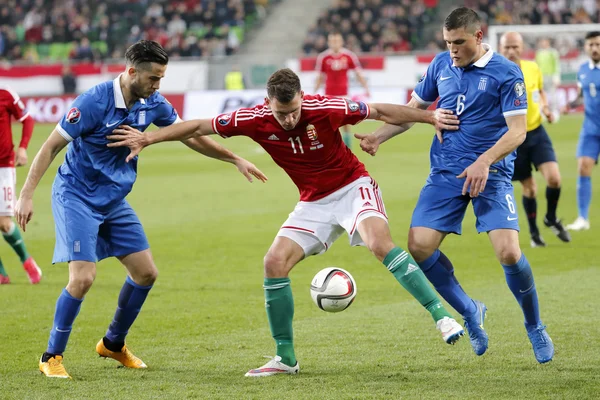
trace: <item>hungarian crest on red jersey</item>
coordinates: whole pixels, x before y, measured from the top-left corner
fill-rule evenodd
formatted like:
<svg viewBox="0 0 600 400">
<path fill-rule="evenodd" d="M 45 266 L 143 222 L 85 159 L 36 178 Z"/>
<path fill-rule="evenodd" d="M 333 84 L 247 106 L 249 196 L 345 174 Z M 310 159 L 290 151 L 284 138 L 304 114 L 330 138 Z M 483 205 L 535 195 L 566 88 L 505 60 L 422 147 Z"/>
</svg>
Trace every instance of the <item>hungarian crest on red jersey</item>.
<svg viewBox="0 0 600 400">
<path fill-rule="evenodd" d="M 79 109 L 75 107 L 72 107 L 68 112 L 66 116 L 66 121 L 71 124 L 75 124 L 79 122 L 81 118 L 81 113 Z"/>
<path fill-rule="evenodd" d="M 308 124 L 306 127 L 307 134 L 309 139 L 312 141 L 313 141 L 317 140 L 318 136 L 316 130 L 316 129 L 313 124 Z"/>
</svg>

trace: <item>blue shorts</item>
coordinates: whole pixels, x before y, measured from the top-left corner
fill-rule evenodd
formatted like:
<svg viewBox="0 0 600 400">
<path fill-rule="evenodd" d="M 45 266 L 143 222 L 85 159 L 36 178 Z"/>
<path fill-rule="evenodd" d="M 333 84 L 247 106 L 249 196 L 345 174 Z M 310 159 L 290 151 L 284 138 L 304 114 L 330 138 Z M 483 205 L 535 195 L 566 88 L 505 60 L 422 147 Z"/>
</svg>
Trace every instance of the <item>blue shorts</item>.
<svg viewBox="0 0 600 400">
<path fill-rule="evenodd" d="M 517 156 L 514 162 L 514 173 L 512 179 L 514 181 L 522 181 L 532 176 L 532 164 L 537 170 L 539 165 L 548 162 L 555 162 L 557 161 L 551 140 L 544 127 L 541 125 L 537 128 L 528 132 L 525 141 L 517 148 Z"/>
<path fill-rule="evenodd" d="M 129 204 L 124 200 L 118 205 L 105 212 L 100 212 L 91 208 L 75 197 L 52 193 L 52 208 L 55 222 L 56 242 L 52 263 L 76 261 L 84 261 L 97 262 L 105 258 L 115 256 L 123 256 L 148 249 L 149 245 L 142 226 L 137 216 Z"/>
<path fill-rule="evenodd" d="M 476 221 L 476 228 L 479 233 L 500 229 L 508 229 L 519 230 L 517 210 L 514 200 L 513 187 L 511 183 L 506 181 L 488 181 L 484 191 L 477 197 L 472 199 L 468 196 L 461 195 L 464 179 L 458 179 L 451 173 L 435 173 L 428 177 L 426 184 L 423 188 L 412 216 L 411 227 L 427 227 L 438 231 L 458 234 L 462 234 L 462 223 L 468 204 L 472 200 Z"/>
<path fill-rule="evenodd" d="M 584 130 L 580 134 L 577 150 L 576 158 L 585 157 L 589 157 L 593 159 L 598 163 L 598 159 L 600 154 L 600 135 L 593 135 L 587 134 Z"/>
</svg>

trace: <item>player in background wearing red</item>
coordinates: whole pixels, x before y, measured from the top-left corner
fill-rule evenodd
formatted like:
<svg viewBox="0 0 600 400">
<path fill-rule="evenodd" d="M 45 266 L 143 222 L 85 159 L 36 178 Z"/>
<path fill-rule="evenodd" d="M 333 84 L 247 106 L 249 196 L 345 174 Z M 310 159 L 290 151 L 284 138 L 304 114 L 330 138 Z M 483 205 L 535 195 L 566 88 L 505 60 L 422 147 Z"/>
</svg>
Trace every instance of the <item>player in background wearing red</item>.
<svg viewBox="0 0 600 400">
<path fill-rule="evenodd" d="M 249 137 L 262 146 L 278 165 L 285 170 L 300 191 L 300 201 L 280 229 L 264 260 L 266 309 L 271 331 L 277 347 L 276 357 L 262 367 L 248 371 L 246 376 L 257 377 L 279 374 L 297 374 L 299 368 L 294 352 L 292 322 L 294 309 L 289 273 L 294 266 L 306 257 L 323 253 L 346 231 L 352 246 L 364 245 L 382 262 L 398 281 L 432 316 L 445 342 L 453 345 L 465 332 L 446 310 L 411 256 L 393 243 L 389 230 L 387 216 L 379 187 L 356 156 L 345 146 L 339 133 L 339 127 L 360 122 L 368 118 L 398 124 L 410 121 L 434 124 L 437 131 L 457 129 L 458 120 L 447 110 L 426 111 L 390 104 L 369 104 L 333 97 L 304 95 L 297 75 L 288 68 L 275 72 L 268 80 L 265 104 L 220 115 L 211 120 L 192 120 L 153 132 L 143 134 L 129 125 L 118 128 L 107 138 L 115 141 L 110 147 L 127 146 L 132 150 L 127 160 L 133 159 L 148 144 L 219 133 L 224 138 L 242 135 Z"/>
<path fill-rule="evenodd" d="M 12 220 L 16 199 L 16 174 L 15 167 L 27 165 L 27 148 L 33 132 L 34 120 L 25 109 L 24 105 L 19 96 L 12 89 L 5 87 L 0 87 L 0 211 L 0 230 L 5 241 L 10 245 L 20 258 L 32 284 L 36 284 L 40 281 L 42 273 L 35 261 L 28 253 L 19 229 Z M 11 126 L 13 118 L 22 123 L 22 137 L 18 149 L 15 155 Z M 9 277 L 0 259 L 0 284 L 6 284 L 10 283 Z"/>
<path fill-rule="evenodd" d="M 315 68 L 318 73 L 314 93 L 317 93 L 324 80 L 325 90 L 325 95 L 338 97 L 349 98 L 349 87 L 348 70 L 354 70 L 357 79 L 365 91 L 365 96 L 369 98 L 370 94 L 367 82 L 362 73 L 360 62 L 355 53 L 343 47 L 344 43 L 342 35 L 336 31 L 328 35 L 328 45 L 329 49 L 318 55 Z M 352 137 L 350 125 L 342 126 L 344 143 L 351 149 Z"/>
</svg>

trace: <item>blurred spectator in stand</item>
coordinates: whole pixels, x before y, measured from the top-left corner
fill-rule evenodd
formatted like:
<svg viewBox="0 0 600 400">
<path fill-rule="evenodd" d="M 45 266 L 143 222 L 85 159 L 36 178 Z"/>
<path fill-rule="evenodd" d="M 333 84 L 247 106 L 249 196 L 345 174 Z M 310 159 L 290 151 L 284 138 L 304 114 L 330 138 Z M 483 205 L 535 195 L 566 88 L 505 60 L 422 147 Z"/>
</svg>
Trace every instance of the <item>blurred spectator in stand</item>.
<svg viewBox="0 0 600 400">
<path fill-rule="evenodd" d="M 94 62 L 94 53 L 91 47 L 90 41 L 87 37 L 83 37 L 79 42 L 80 43 L 75 42 L 73 47 L 71 51 L 71 55 L 70 58 L 74 60 L 90 62 Z"/>
<path fill-rule="evenodd" d="M 560 56 L 558 51 L 551 47 L 550 39 L 543 38 L 538 41 L 538 48 L 536 54 L 535 60 L 538 65 L 539 66 L 543 76 L 543 90 L 547 94 L 549 108 L 554 111 L 558 109 L 557 105 L 556 90 L 561 81 L 560 62 Z"/>
<path fill-rule="evenodd" d="M 67 95 L 76 93 L 77 80 L 69 65 L 63 65 L 62 76 L 63 94 Z"/>
</svg>

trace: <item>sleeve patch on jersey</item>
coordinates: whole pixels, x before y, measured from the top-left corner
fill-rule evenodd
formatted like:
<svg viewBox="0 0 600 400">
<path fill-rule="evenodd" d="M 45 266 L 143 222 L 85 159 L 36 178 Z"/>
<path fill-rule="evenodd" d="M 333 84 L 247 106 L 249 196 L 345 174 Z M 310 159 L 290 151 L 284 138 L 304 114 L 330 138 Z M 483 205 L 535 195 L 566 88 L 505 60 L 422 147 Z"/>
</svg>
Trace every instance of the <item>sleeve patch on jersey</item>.
<svg viewBox="0 0 600 400">
<path fill-rule="evenodd" d="M 367 115 L 368 111 L 368 109 L 367 105 L 363 102 L 359 102 L 360 115 L 364 116 Z"/>
<path fill-rule="evenodd" d="M 80 121 L 81 117 L 81 113 L 79 109 L 75 107 L 74 107 L 69 110 L 69 111 L 66 116 L 66 121 L 71 124 L 76 124 Z"/>
<path fill-rule="evenodd" d="M 231 120 L 231 114 L 225 114 L 218 117 L 217 121 L 221 126 L 225 126 L 229 124 Z"/>
<path fill-rule="evenodd" d="M 426 77 L 426 73 L 424 73 L 420 79 L 419 78 L 418 83 L 421 83 Z"/>
<path fill-rule="evenodd" d="M 515 85 L 514 89 L 517 96 L 518 97 L 522 97 L 526 92 L 525 84 L 522 82 L 517 82 Z"/>
<path fill-rule="evenodd" d="M 359 105 L 355 102 L 351 100 L 346 100 L 349 108 L 350 112 L 356 112 L 358 109 L 359 111 Z"/>
<path fill-rule="evenodd" d="M 514 101 L 514 105 L 517 106 L 517 107 L 521 105 L 521 101 L 519 99 L 515 99 Z"/>
</svg>

